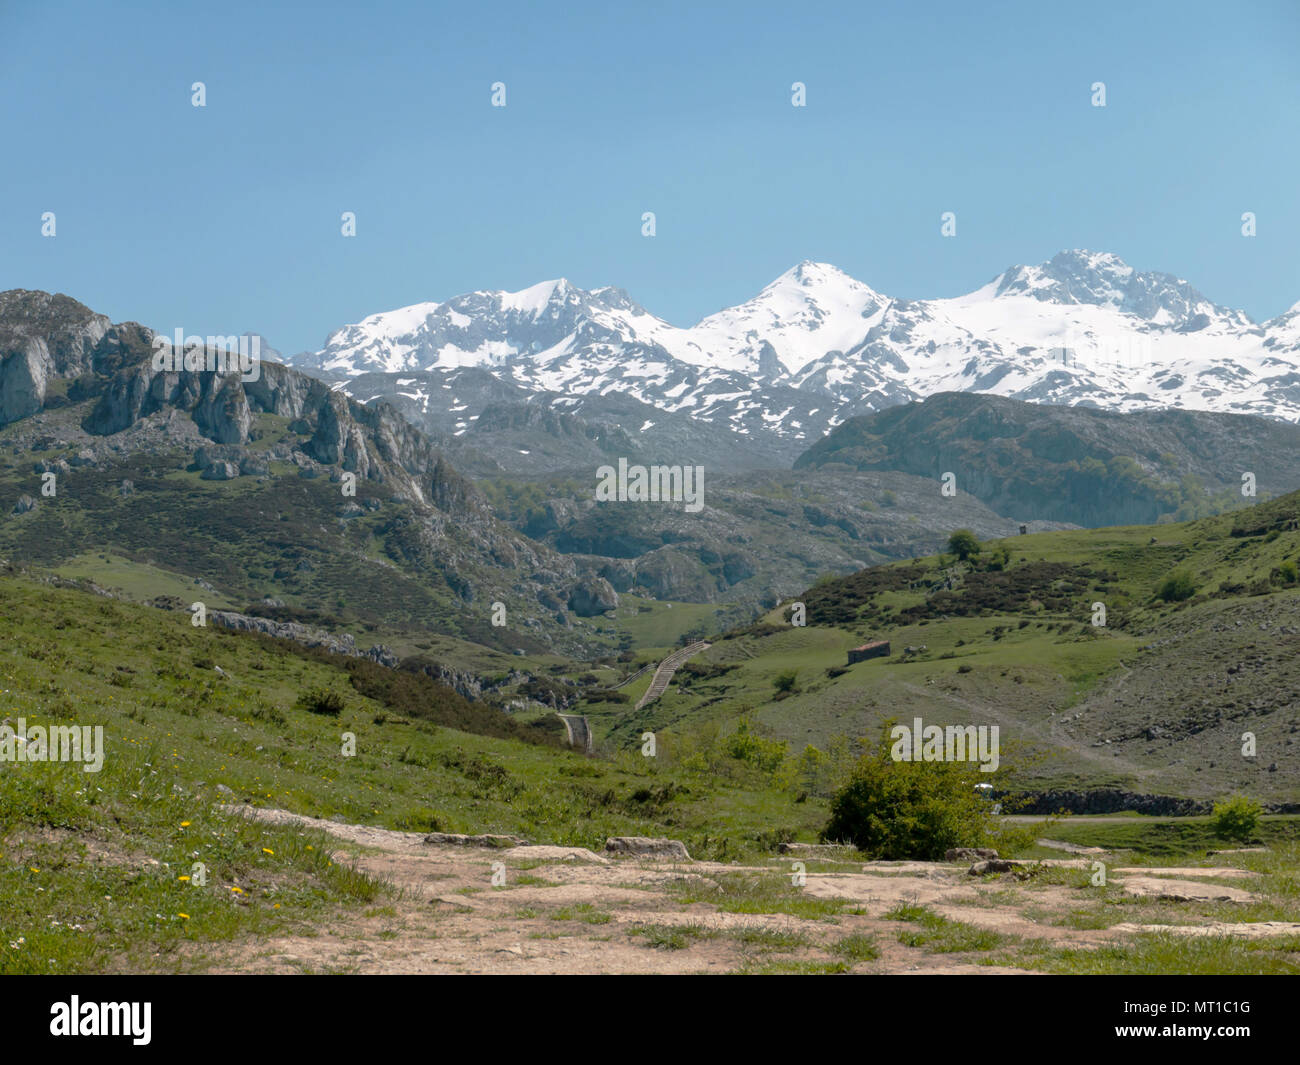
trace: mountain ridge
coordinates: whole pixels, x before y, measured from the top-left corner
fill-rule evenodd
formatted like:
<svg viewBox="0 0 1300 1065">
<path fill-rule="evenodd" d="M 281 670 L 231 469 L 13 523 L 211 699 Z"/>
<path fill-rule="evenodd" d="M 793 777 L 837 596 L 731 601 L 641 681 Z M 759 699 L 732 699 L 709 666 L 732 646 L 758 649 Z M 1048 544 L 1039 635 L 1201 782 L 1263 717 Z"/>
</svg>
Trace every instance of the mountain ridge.
<svg viewBox="0 0 1300 1065">
<path fill-rule="evenodd" d="M 1300 422 L 1300 310 L 1293 308 L 1261 324 L 1242 311 L 1218 305 L 1176 274 L 1136 270 L 1114 254 L 1071 249 L 1035 266 L 1012 266 L 963 296 L 924 300 L 891 298 L 829 264 L 804 259 L 748 300 L 705 317 L 689 328 L 674 327 L 611 285 L 586 291 L 561 278 L 515 292 L 481 291 L 377 314 L 333 331 L 320 351 L 294 355 L 289 362 L 348 390 L 363 376 L 368 397 L 404 395 L 414 419 L 451 408 L 460 414 L 452 435 L 469 432 L 485 401 L 474 394 L 459 395 L 451 376 L 478 368 L 527 395 L 606 396 L 614 393 L 721 428 L 792 459 L 789 447 L 805 446 L 848 418 L 947 391 L 978 392 L 1043 403 L 1127 410 L 1170 408 L 1254 414 Z M 411 375 L 434 375 L 432 387 L 409 392 Z"/>
</svg>

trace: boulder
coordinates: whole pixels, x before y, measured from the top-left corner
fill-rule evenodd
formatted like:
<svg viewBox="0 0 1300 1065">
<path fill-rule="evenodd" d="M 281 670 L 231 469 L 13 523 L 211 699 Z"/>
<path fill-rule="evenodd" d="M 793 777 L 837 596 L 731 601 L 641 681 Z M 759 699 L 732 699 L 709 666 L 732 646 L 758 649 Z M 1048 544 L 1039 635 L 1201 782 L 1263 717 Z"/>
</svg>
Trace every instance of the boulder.
<svg viewBox="0 0 1300 1065">
<path fill-rule="evenodd" d="M 997 850 L 986 848 L 954 848 L 946 850 L 944 860 L 949 862 L 964 861 L 975 861 L 987 859 L 995 859 L 999 857 Z"/>
<path fill-rule="evenodd" d="M 570 593 L 569 608 L 580 617 L 590 617 L 597 616 L 617 607 L 619 602 L 618 595 L 608 581 L 601 577 L 589 577 L 579 582 Z"/>
<path fill-rule="evenodd" d="M 400 661 L 399 657 L 387 646 L 380 644 L 372 647 L 361 656 L 387 668 L 396 669 Z"/>
<path fill-rule="evenodd" d="M 629 856 L 672 859 L 686 861 L 692 860 L 683 843 L 679 841 L 665 838 L 637 837 L 609 837 L 604 848 L 607 853 Z"/>
<path fill-rule="evenodd" d="M 213 481 L 235 480 L 240 476 L 239 467 L 233 463 L 224 461 L 215 461 L 204 469 L 200 475 L 200 480 Z"/>
<path fill-rule="evenodd" d="M 995 858 L 976 862 L 969 867 L 968 875 L 977 876 L 993 873 L 999 873 L 1010 872 L 1019 865 L 1015 861 Z"/>
</svg>

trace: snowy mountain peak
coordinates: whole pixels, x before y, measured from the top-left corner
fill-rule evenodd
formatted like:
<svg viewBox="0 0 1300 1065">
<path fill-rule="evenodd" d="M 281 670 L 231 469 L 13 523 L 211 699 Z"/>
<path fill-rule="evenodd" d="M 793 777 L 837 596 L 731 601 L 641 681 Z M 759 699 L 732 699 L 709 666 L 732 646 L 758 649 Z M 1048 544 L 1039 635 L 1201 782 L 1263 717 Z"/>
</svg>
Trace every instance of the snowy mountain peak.
<svg viewBox="0 0 1300 1065">
<path fill-rule="evenodd" d="M 798 289 L 827 291 L 834 294 L 846 292 L 858 292 L 876 295 L 870 287 L 852 277 L 833 265 L 811 260 L 804 260 L 785 272 L 764 288 L 756 299 L 761 298 L 765 293 L 787 291 Z"/>
<path fill-rule="evenodd" d="M 1060 252 L 1049 261 L 1033 266 L 1013 266 L 974 296 L 990 294 L 996 298 L 1021 297 L 1061 305 L 1082 305 L 1110 308 L 1140 318 L 1156 326 L 1200 330 L 1222 322 L 1237 327 L 1253 325 L 1244 313 L 1217 306 L 1182 279 L 1160 272 L 1138 272 L 1117 255 L 1079 249 Z"/>
<path fill-rule="evenodd" d="M 848 417 L 944 391 L 987 393 L 1045 403 L 1082 404 L 1120 410 L 1177 407 L 1259 414 L 1300 421 L 1300 304 L 1260 327 L 1241 312 L 1217 306 L 1178 276 L 1136 270 L 1115 254 L 1074 248 L 1033 266 L 1013 266 L 965 297 L 927 300 L 892 299 L 826 263 L 805 259 L 747 300 L 682 329 L 654 316 L 615 287 L 582 290 L 561 277 L 513 292 L 483 291 L 377 314 L 332 333 L 323 351 L 293 360 L 345 382 L 372 374 L 404 375 L 390 386 L 371 378 L 359 386 L 367 399 L 394 394 L 428 412 L 445 400 L 456 416 L 456 432 L 467 431 L 476 413 L 459 371 L 481 369 L 511 394 L 618 397 L 733 428 L 752 437 L 811 440 Z"/>
<path fill-rule="evenodd" d="M 1093 253 L 1086 250 L 1071 250 L 1059 253 L 1050 260 L 1035 266 L 1016 266 L 1010 268 L 997 278 L 996 296 L 1024 296 L 1061 303 L 1079 303 L 1121 305 L 1126 288 L 1135 271 L 1117 256 L 1107 253 Z"/>
<path fill-rule="evenodd" d="M 542 313 L 551 303 L 564 303 L 578 292 L 565 278 L 545 281 L 516 292 L 484 293 L 476 293 L 490 298 L 495 295 L 503 309 L 536 315 Z"/>
</svg>

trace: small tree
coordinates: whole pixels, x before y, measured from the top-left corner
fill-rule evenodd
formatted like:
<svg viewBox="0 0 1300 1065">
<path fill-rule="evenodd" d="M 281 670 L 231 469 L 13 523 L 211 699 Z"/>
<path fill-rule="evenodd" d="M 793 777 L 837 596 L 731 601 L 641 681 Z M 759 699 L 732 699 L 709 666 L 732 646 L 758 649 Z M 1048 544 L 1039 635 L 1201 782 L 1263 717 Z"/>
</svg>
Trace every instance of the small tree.
<svg viewBox="0 0 1300 1065">
<path fill-rule="evenodd" d="M 1243 795 L 1235 795 L 1214 805 L 1212 823 L 1215 834 L 1221 838 L 1245 842 L 1252 838 L 1256 830 L 1262 809 L 1260 804 Z"/>
<path fill-rule="evenodd" d="M 980 553 L 981 548 L 978 540 L 971 530 L 962 528 L 953 532 L 948 540 L 947 551 L 955 556 L 961 561 L 967 561 Z"/>
</svg>

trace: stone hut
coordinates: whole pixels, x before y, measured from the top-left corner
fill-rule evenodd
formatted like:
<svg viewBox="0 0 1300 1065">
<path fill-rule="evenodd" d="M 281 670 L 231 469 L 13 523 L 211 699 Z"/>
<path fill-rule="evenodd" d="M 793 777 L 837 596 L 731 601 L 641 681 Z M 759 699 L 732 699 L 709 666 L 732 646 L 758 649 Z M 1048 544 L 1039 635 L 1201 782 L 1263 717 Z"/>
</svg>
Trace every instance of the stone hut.
<svg viewBox="0 0 1300 1065">
<path fill-rule="evenodd" d="M 887 657 L 890 653 L 890 645 L 888 641 L 878 640 L 867 643 L 848 652 L 848 664 L 851 665 L 864 660 L 879 657 Z"/>
</svg>

